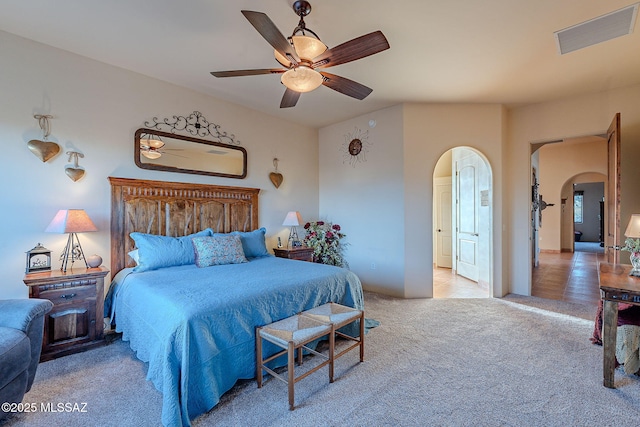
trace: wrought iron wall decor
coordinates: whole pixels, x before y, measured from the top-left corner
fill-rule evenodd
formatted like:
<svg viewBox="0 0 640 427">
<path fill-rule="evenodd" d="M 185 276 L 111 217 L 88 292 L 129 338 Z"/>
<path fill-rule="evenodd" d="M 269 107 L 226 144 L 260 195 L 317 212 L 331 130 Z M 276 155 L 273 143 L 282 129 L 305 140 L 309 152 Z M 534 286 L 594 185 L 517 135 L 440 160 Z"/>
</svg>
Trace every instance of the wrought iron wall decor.
<svg viewBox="0 0 640 427">
<path fill-rule="evenodd" d="M 199 111 L 195 111 L 188 116 L 174 116 L 160 120 L 156 117 L 144 123 L 146 127 L 137 130 L 134 139 L 135 148 L 134 153 L 135 164 L 140 168 L 194 174 L 216 176 L 241 179 L 247 176 L 247 153 L 235 135 L 221 130 L 221 126 L 209 121 Z"/>
<path fill-rule="evenodd" d="M 220 125 L 210 122 L 198 111 L 195 111 L 187 116 L 173 116 L 172 119 L 164 118 L 161 122 L 157 117 L 153 117 L 153 122 L 145 122 L 144 125 L 148 128 L 168 131 L 171 133 L 176 133 L 176 131 L 184 131 L 189 133 L 194 136 L 205 138 L 210 137 L 216 142 L 235 145 L 240 145 L 240 141 L 236 139 L 235 134 L 229 134 L 220 130 Z"/>
<path fill-rule="evenodd" d="M 345 139 L 344 143 L 342 145 L 341 150 L 343 153 L 343 163 L 349 162 L 351 166 L 355 167 L 357 163 L 366 162 L 366 154 L 369 150 L 371 144 L 368 139 L 369 137 L 369 131 L 363 131 L 359 128 L 355 127 L 353 132 L 348 133 L 344 135 Z"/>
</svg>

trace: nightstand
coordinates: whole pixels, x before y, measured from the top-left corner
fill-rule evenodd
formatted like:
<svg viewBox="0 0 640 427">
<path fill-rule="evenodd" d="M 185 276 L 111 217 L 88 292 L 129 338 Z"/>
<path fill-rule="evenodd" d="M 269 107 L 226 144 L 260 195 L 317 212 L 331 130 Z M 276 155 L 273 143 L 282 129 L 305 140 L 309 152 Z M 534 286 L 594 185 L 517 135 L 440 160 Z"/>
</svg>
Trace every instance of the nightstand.
<svg viewBox="0 0 640 427">
<path fill-rule="evenodd" d="M 24 277 L 23 281 L 29 288 L 29 298 L 49 299 L 54 305 L 52 309 L 45 317 L 42 351 L 40 361 L 46 361 L 62 356 L 86 350 L 104 344 L 104 326 L 103 322 L 104 302 L 104 278 L 110 271 L 103 267 L 87 269 L 83 268 L 69 269 L 66 273 L 59 270 L 28 274 Z"/>
<path fill-rule="evenodd" d="M 314 249 L 309 247 L 298 247 L 289 249 L 283 248 L 273 248 L 275 256 L 278 257 L 299 260 L 313 262 L 313 255 Z"/>
</svg>

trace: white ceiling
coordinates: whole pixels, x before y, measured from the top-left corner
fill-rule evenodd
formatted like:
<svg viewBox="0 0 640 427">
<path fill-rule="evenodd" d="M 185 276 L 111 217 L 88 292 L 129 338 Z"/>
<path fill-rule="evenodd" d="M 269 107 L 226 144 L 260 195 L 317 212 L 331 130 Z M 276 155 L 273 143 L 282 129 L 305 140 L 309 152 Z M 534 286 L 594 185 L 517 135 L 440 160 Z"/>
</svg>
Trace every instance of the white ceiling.
<svg viewBox="0 0 640 427">
<path fill-rule="evenodd" d="M 289 36 L 299 21 L 291 8 L 292 0 L 3 0 L 0 13 L 0 29 L 106 63 L 128 69 L 295 122 L 314 127 L 323 126 L 403 102 L 454 103 L 501 103 L 510 106 L 536 103 L 583 93 L 596 92 L 640 83 L 640 29 L 636 23 L 635 33 L 561 56 L 557 51 L 553 32 L 633 4 L 634 0 L 585 1 L 579 0 L 311 0 L 312 12 L 304 21 L 330 47 L 375 30 L 382 30 L 391 45 L 391 50 L 326 70 L 371 87 L 374 92 L 361 102 L 324 87 L 302 95 L 296 107 L 280 110 L 279 105 L 284 89 L 277 74 L 215 79 L 209 71 L 278 67 L 271 47 L 241 14 L 243 9 L 265 12 L 285 36 Z"/>
</svg>

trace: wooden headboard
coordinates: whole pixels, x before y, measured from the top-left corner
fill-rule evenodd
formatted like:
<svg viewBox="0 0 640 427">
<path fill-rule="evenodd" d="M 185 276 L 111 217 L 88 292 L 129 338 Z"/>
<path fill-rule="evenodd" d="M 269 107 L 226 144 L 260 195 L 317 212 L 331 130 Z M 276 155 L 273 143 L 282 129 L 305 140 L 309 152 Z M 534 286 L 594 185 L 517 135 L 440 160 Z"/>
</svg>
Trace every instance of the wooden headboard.
<svg viewBox="0 0 640 427">
<path fill-rule="evenodd" d="M 127 253 L 134 249 L 134 243 L 130 236 L 130 232 L 137 232 L 178 237 L 194 233 L 207 228 L 212 228 L 214 232 L 251 231 L 258 228 L 258 197 L 259 189 L 199 184 L 169 182 L 109 177 L 111 185 L 111 277 L 124 268 L 135 265 Z"/>
</svg>

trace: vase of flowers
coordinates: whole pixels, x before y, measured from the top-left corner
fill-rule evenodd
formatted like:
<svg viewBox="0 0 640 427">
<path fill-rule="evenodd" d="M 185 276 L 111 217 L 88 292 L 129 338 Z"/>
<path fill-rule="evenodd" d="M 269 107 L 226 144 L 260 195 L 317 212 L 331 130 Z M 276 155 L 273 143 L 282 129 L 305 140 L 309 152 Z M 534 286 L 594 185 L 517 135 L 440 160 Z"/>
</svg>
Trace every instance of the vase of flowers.
<svg viewBox="0 0 640 427">
<path fill-rule="evenodd" d="M 342 233 L 340 225 L 329 222 L 321 221 L 308 222 L 304 225 L 305 235 L 303 241 L 306 246 L 314 249 L 314 262 L 348 268 L 348 264 L 344 258 L 343 252 L 346 245 L 340 241 L 347 235 Z"/>
<path fill-rule="evenodd" d="M 640 239 L 628 238 L 625 241 L 625 245 L 620 250 L 630 252 L 630 261 L 633 267 L 629 275 L 640 276 Z"/>
</svg>

